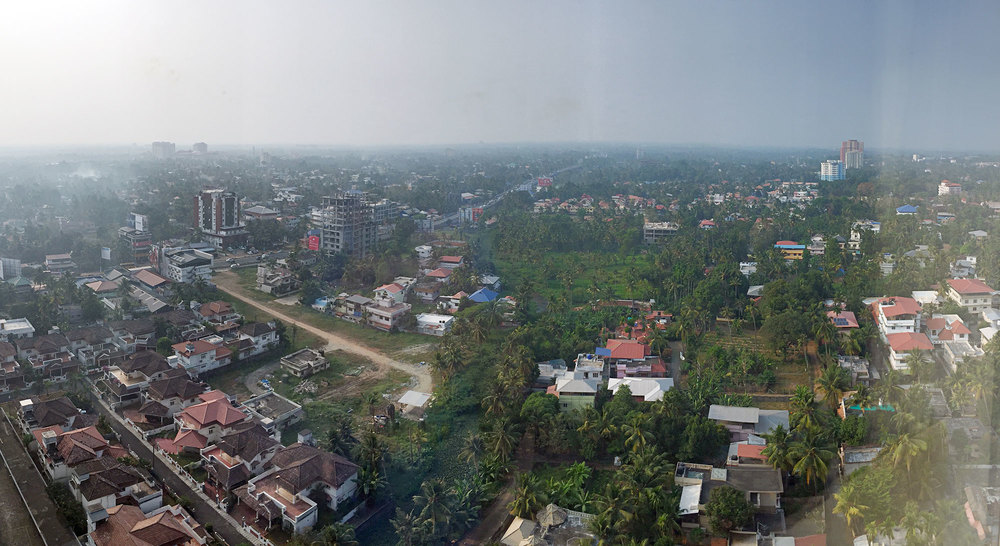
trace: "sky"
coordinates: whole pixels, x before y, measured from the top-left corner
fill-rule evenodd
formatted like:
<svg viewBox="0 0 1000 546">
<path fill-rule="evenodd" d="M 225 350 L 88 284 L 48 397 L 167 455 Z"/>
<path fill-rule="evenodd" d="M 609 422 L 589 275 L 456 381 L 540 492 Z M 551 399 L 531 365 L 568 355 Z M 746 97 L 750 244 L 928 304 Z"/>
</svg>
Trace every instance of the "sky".
<svg viewBox="0 0 1000 546">
<path fill-rule="evenodd" d="M 1000 32 L 1000 2 L 982 2 L 620 1 L 245 1 L 75 1 L 7 2 L 0 15 L 0 146 L 116 145 L 168 140 L 187 150 L 193 142 L 236 145 L 284 144 L 349 146 L 540 142 L 638 142 L 750 147 L 837 148 L 843 139 L 858 138 L 870 148 L 917 152 L 948 150 L 1000 151 Z"/>
</svg>

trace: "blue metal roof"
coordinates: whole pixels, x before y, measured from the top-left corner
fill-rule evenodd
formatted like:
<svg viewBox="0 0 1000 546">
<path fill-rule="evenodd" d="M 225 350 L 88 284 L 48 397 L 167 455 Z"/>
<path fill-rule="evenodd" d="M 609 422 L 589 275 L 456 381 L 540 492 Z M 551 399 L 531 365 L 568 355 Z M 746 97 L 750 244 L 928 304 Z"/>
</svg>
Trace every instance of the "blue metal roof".
<svg viewBox="0 0 1000 546">
<path fill-rule="evenodd" d="M 498 298 L 499 294 L 489 289 L 484 288 L 475 292 L 469 296 L 469 299 L 474 302 L 481 303 L 492 301 Z"/>
</svg>

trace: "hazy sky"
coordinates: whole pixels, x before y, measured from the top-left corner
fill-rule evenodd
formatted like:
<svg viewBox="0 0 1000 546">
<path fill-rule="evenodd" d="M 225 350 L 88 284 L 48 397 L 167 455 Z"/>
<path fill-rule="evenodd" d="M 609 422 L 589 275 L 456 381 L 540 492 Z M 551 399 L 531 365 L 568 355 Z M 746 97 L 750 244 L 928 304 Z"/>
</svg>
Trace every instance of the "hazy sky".
<svg viewBox="0 0 1000 546">
<path fill-rule="evenodd" d="M 66 2 L 10 1 L 0 11 L 0 146 L 63 144 L 123 144 L 170 140 L 185 148 L 197 140 L 215 144 L 333 144 L 338 145 L 606 141 L 635 141 L 752 146 L 816 146 L 837 148 L 842 139 L 861 138 L 868 146 L 909 150 L 966 149 L 1000 151 L 1000 4 L 947 2 L 657 1 L 363 1 L 285 2 L 127 1 L 75 0 Z"/>
</svg>

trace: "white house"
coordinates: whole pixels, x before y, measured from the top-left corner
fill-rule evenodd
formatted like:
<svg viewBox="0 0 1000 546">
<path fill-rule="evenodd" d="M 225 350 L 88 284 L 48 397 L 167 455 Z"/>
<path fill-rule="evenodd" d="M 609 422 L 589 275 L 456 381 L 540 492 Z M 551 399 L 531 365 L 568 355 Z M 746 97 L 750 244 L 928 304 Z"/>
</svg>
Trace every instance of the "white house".
<svg viewBox="0 0 1000 546">
<path fill-rule="evenodd" d="M 183 368 L 192 376 L 228 365 L 231 361 L 231 352 L 228 348 L 202 340 L 193 340 L 187 342 L 179 343 L 172 346 L 174 353 L 173 359 L 177 366 Z"/>
<path fill-rule="evenodd" d="M 450 331 L 454 321 L 454 317 L 448 315 L 444 315 L 429 313 L 422 313 L 417 315 L 417 332 L 422 334 L 438 336 L 442 336 Z"/>
</svg>

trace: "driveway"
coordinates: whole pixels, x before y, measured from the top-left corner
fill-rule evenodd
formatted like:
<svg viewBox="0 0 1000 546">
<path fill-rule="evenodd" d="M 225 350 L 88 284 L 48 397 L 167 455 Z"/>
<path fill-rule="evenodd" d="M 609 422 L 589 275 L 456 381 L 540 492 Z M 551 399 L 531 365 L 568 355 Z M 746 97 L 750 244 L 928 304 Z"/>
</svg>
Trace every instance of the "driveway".
<svg viewBox="0 0 1000 546">
<path fill-rule="evenodd" d="M 285 314 L 279 305 L 259 302 L 242 294 L 243 289 L 239 284 L 239 278 L 231 272 L 225 271 L 213 276 L 213 281 L 219 289 L 245 303 L 290 325 L 295 325 L 302 329 L 327 341 L 326 351 L 342 350 L 365 358 L 380 366 L 389 367 L 399 370 L 417 379 L 416 391 L 429 393 L 433 392 L 433 380 L 429 370 L 419 365 L 401 362 L 380 352 L 341 335 L 326 331 Z"/>
<path fill-rule="evenodd" d="M 269 363 L 251 372 L 244 377 L 244 385 L 254 396 L 265 393 L 266 389 L 259 385 L 259 381 L 266 375 L 277 369 L 280 365 L 280 361 L 274 361 L 276 362 Z"/>
</svg>

